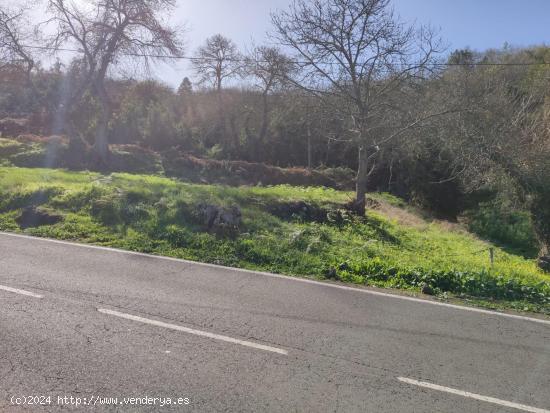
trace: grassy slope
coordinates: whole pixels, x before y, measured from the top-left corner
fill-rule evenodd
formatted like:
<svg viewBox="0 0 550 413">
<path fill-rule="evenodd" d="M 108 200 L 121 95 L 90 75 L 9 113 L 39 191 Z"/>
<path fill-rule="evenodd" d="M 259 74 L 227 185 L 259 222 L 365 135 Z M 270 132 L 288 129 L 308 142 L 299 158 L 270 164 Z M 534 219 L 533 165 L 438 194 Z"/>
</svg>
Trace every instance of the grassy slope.
<svg viewBox="0 0 550 413">
<path fill-rule="evenodd" d="M 356 218 L 343 213 L 330 213 L 328 222 L 322 223 L 307 221 L 298 217 L 282 220 L 268 211 L 274 203 L 301 200 L 332 211 L 350 199 L 351 193 L 319 188 L 275 187 L 230 187 L 188 184 L 160 177 L 119 174 L 104 176 L 94 173 L 0 167 L 0 230 L 21 231 L 15 220 L 20 213 L 20 208 L 31 203 L 63 214 L 66 220 L 53 226 L 45 226 L 24 230 L 28 234 L 74 240 L 232 266 L 320 278 L 335 276 L 342 281 L 388 287 L 396 287 L 417 290 L 424 283 L 430 285 L 437 294 L 483 298 L 485 305 L 502 306 L 550 313 L 550 276 L 539 271 L 534 262 L 496 248 L 496 263 L 491 269 L 487 251 L 479 252 L 490 246 L 457 226 L 442 222 L 427 221 L 408 211 L 390 196 L 379 194 L 370 195 L 381 203 L 377 210 L 370 210 L 365 218 Z M 196 206 L 200 201 L 227 206 L 238 205 L 243 212 L 243 228 L 237 237 L 217 236 L 206 232 L 196 215 Z"/>
</svg>

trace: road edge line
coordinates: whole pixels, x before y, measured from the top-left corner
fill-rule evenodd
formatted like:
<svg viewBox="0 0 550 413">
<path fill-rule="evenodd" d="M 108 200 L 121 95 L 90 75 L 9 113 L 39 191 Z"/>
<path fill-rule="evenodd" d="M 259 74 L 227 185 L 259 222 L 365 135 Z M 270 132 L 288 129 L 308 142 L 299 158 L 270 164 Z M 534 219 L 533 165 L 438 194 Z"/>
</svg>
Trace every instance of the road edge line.
<svg viewBox="0 0 550 413">
<path fill-rule="evenodd" d="M 407 384 L 438 391 L 456 395 L 476 400 L 525 411 L 532 413 L 550 413 L 550 410 L 535 407 L 513 402 L 508 401 L 488 396 L 485 396 L 461 390 L 435 384 L 431 383 L 403 377 L 396 377 L 399 381 Z"/>
<path fill-rule="evenodd" d="M 225 266 L 215 264 L 205 263 L 166 256 L 156 255 L 90 244 L 60 240 L 50 238 L 25 235 L 0 231 L 0 235 L 47 242 L 76 247 L 92 249 L 110 252 L 132 255 L 165 260 L 199 266 L 245 273 L 253 275 L 259 275 L 274 278 L 331 288 L 396 299 L 419 303 L 434 305 L 442 307 L 507 318 L 528 321 L 546 325 L 550 325 L 550 320 L 501 312 L 479 308 L 441 302 L 403 295 L 389 293 L 363 288 L 359 288 L 325 282 L 309 279 L 265 272 Z"/>
</svg>

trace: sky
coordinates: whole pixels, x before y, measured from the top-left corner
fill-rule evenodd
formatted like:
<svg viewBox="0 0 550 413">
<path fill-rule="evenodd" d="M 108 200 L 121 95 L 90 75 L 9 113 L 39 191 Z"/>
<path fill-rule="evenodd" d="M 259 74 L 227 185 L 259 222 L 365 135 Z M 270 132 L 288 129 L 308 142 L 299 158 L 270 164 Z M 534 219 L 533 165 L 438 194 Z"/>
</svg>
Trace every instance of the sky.
<svg viewBox="0 0 550 413">
<path fill-rule="evenodd" d="M 526 46 L 545 43 L 550 44 L 550 0 L 393 0 L 394 11 L 405 21 L 431 25 L 440 30 L 449 50 L 468 47 L 477 50 L 502 47 L 506 43 L 515 46 Z M 243 49 L 253 42 L 262 43 L 266 38 L 265 34 L 270 30 L 270 12 L 287 7 L 292 0 L 178 0 L 178 9 L 173 15 L 174 20 L 187 25 L 186 40 L 187 52 L 192 53 L 209 36 L 216 33 L 221 33 L 232 39 Z M 162 66 L 155 70 L 155 76 L 171 84 L 177 84 L 186 74 L 192 78 L 193 74 L 187 63 L 179 63 L 176 69 Z"/>
<path fill-rule="evenodd" d="M 526 46 L 545 43 L 550 45 L 550 0 L 392 0 L 395 11 L 404 21 L 431 25 L 439 29 L 450 51 L 461 48 L 469 47 L 475 50 L 501 47 L 506 43 L 515 46 Z M 292 0 L 177 0 L 177 10 L 170 15 L 173 22 L 186 25 L 186 54 L 192 54 L 201 43 L 209 36 L 220 33 L 234 40 L 241 49 L 248 47 L 253 41 L 257 44 L 263 43 L 270 28 L 270 12 L 287 7 Z M 193 73 L 187 62 L 181 62 L 175 65 L 160 65 L 154 71 L 153 76 L 176 87 L 185 75 L 193 79 Z"/>
</svg>

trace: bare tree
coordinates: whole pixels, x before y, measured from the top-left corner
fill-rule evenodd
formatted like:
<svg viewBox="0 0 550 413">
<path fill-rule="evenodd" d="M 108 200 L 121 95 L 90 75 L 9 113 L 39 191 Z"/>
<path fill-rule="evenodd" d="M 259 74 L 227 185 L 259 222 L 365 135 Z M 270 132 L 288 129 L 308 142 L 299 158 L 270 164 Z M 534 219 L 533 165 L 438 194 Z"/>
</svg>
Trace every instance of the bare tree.
<svg viewBox="0 0 550 413">
<path fill-rule="evenodd" d="M 257 152 L 259 148 L 265 141 L 269 124 L 269 114 L 270 110 L 269 101 L 269 95 L 273 92 L 282 87 L 293 69 L 293 62 L 276 47 L 259 46 L 253 48 L 245 60 L 245 69 L 247 74 L 253 78 L 253 83 L 256 89 L 260 90 L 262 99 L 262 117 L 260 130 L 256 144 Z"/>
<path fill-rule="evenodd" d="M 360 212 L 365 210 L 365 197 L 369 174 L 373 169 L 372 164 L 382 146 L 398 136 L 408 128 L 419 125 L 421 117 L 401 116 L 408 115 L 404 110 L 398 117 L 399 105 L 398 92 L 412 91 L 411 85 L 417 79 L 427 74 L 428 69 L 441 45 L 429 28 L 417 28 L 401 23 L 394 15 L 388 0 L 296 0 L 288 10 L 272 14 L 272 22 L 275 28 L 274 38 L 281 44 L 295 52 L 295 59 L 301 70 L 290 79 L 294 84 L 325 101 L 332 102 L 334 110 L 340 112 L 349 122 L 359 153 L 356 186 L 355 208 Z M 395 122 L 395 127 L 391 128 L 388 119 L 393 120 L 398 119 L 405 122 Z"/>
<path fill-rule="evenodd" d="M 30 81 L 30 75 L 35 65 L 34 57 L 25 43 L 33 39 L 34 34 L 28 30 L 29 24 L 26 17 L 27 10 L 25 6 L 20 6 L 16 8 L 9 8 L 1 6 L 0 9 L 0 70 L 10 66 L 18 68 L 23 68 L 27 77 L 27 81 Z"/>
<path fill-rule="evenodd" d="M 178 29 L 167 25 L 161 15 L 175 8 L 175 0 L 91 0 L 82 5 L 64 0 L 49 0 L 49 9 L 53 16 L 50 21 L 56 24 L 57 32 L 52 44 L 58 49 L 64 44 L 69 43 L 76 46 L 81 54 L 80 65 L 83 74 L 81 86 L 75 94 L 74 99 L 80 99 L 86 90 L 90 90 L 100 103 L 101 111 L 95 134 L 95 149 L 104 163 L 109 155 L 107 133 L 108 124 L 111 114 L 109 98 L 105 85 L 105 80 L 112 66 L 124 59 L 143 59 L 147 68 L 150 60 L 164 59 L 168 56 L 180 56 L 182 48 Z"/>
<path fill-rule="evenodd" d="M 206 84 L 210 83 L 216 92 L 218 100 L 219 122 L 219 127 L 223 136 L 223 140 L 227 140 L 227 129 L 222 90 L 224 81 L 241 76 L 243 67 L 242 56 L 234 42 L 220 34 L 217 34 L 208 38 L 203 46 L 198 49 L 192 61 L 195 71 L 200 77 L 199 83 Z"/>
<path fill-rule="evenodd" d="M 221 92 L 223 81 L 240 76 L 242 67 L 242 57 L 235 43 L 229 39 L 220 34 L 216 34 L 206 40 L 205 44 L 198 49 L 192 61 L 193 66 L 196 72 L 200 77 L 200 84 L 210 83 L 216 91 Z"/>
</svg>

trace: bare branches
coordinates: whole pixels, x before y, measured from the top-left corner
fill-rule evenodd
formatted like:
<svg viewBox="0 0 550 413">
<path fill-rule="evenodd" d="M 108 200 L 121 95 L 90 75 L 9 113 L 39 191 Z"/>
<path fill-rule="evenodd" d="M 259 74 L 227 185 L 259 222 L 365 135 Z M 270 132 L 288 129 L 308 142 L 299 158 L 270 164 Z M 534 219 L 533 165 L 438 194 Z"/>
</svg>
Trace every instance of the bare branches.
<svg viewBox="0 0 550 413">
<path fill-rule="evenodd" d="M 112 63 L 116 63 L 124 56 L 144 58 L 147 66 L 149 59 L 160 59 L 164 56 L 181 56 L 182 46 L 179 29 L 167 26 L 160 17 L 160 13 L 169 10 L 176 4 L 173 0 L 94 0 L 83 6 L 78 6 L 74 3 L 63 0 L 49 0 L 49 8 L 54 17 L 49 20 L 57 25 L 57 31 L 51 43 L 57 48 L 67 42 L 75 44 L 80 50 L 88 72 L 103 77 Z"/>
<path fill-rule="evenodd" d="M 406 77 L 415 74 L 429 62 L 435 49 L 433 38 L 425 36 L 426 30 L 417 31 L 412 27 L 406 27 L 395 19 L 388 0 L 316 0 L 311 2 L 298 0 L 287 10 L 271 16 L 276 31 L 274 38 L 285 46 L 293 49 L 297 55 L 297 60 L 303 61 L 302 68 L 302 77 L 297 82 L 305 89 L 318 91 L 335 90 L 362 111 L 367 111 L 371 97 L 369 90 L 373 82 L 392 78 L 401 80 Z"/>
<path fill-rule="evenodd" d="M 241 76 L 243 67 L 242 57 L 233 41 L 225 37 L 220 34 L 216 34 L 206 40 L 206 44 L 199 48 L 192 62 L 195 71 L 200 77 L 200 83 L 210 83 L 217 91 L 221 90 L 224 80 Z"/>
<path fill-rule="evenodd" d="M 368 166 L 369 162 L 379 151 L 379 146 L 389 142 L 409 129 L 420 124 L 419 120 L 414 120 L 405 129 L 398 124 L 393 127 L 384 120 L 400 118 L 394 114 L 400 111 L 400 96 L 406 96 L 418 79 L 430 76 L 436 53 L 441 51 L 441 44 L 433 30 L 423 27 L 419 29 L 402 23 L 395 17 L 388 0 L 295 0 L 289 9 L 272 15 L 272 21 L 275 28 L 274 39 L 284 46 L 294 51 L 296 55 L 295 60 L 300 61 L 299 70 L 289 76 L 290 82 L 304 90 L 326 101 L 337 102 L 336 110 L 347 116 L 355 132 L 354 137 L 359 147 L 359 167 L 357 179 L 357 196 L 359 204 L 363 204 L 367 177 L 374 172 Z M 372 133 L 373 123 L 383 126 L 386 135 L 379 138 Z M 373 153 L 367 154 L 371 148 L 377 148 Z"/>
<path fill-rule="evenodd" d="M 49 21 L 57 26 L 57 31 L 51 42 L 52 46 L 59 49 L 64 43 L 72 43 L 79 49 L 82 55 L 80 60 L 81 74 L 81 87 L 77 89 L 74 99 L 79 99 L 86 89 L 90 89 L 99 100 L 102 110 L 96 133 L 96 145 L 104 161 L 108 149 L 106 138 L 106 130 L 110 116 L 109 99 L 104 83 L 109 69 L 123 58 L 130 56 L 143 59 L 145 68 L 149 68 L 149 59 L 159 60 L 170 57 L 177 57 L 181 55 L 182 47 L 179 30 L 164 23 L 161 15 L 175 7 L 175 0 L 91 0 L 82 5 L 66 0 L 49 0 L 49 9 L 53 16 Z"/>
<path fill-rule="evenodd" d="M 283 86 L 286 80 L 295 69 L 295 63 L 290 60 L 290 58 L 283 54 L 278 48 L 265 46 L 258 46 L 253 48 L 249 54 L 245 59 L 245 70 L 248 75 L 252 77 L 256 87 L 261 90 L 263 94 L 267 94 L 276 89 Z"/>
<path fill-rule="evenodd" d="M 317 95 L 337 95 L 348 104 L 346 108 L 358 123 L 366 123 L 369 113 L 373 110 L 393 92 L 404 84 L 429 73 L 429 65 L 433 64 L 435 55 L 442 48 L 432 29 L 423 27 L 419 29 L 406 26 L 397 20 L 389 6 L 389 0 L 298 0 L 287 10 L 271 16 L 275 29 L 274 39 L 295 51 L 297 60 L 301 61 L 300 71 L 294 73 L 291 80 L 302 88 Z"/>
<path fill-rule="evenodd" d="M 25 42 L 32 38 L 33 34 L 28 30 L 29 24 L 26 18 L 26 8 L 21 6 L 13 9 L 7 8 L 0 8 L 0 68 L 5 68 L 9 66 L 16 68 L 23 68 L 27 76 L 27 80 L 30 80 L 30 75 L 35 65 L 35 61 L 30 51 L 24 46 Z"/>
</svg>

